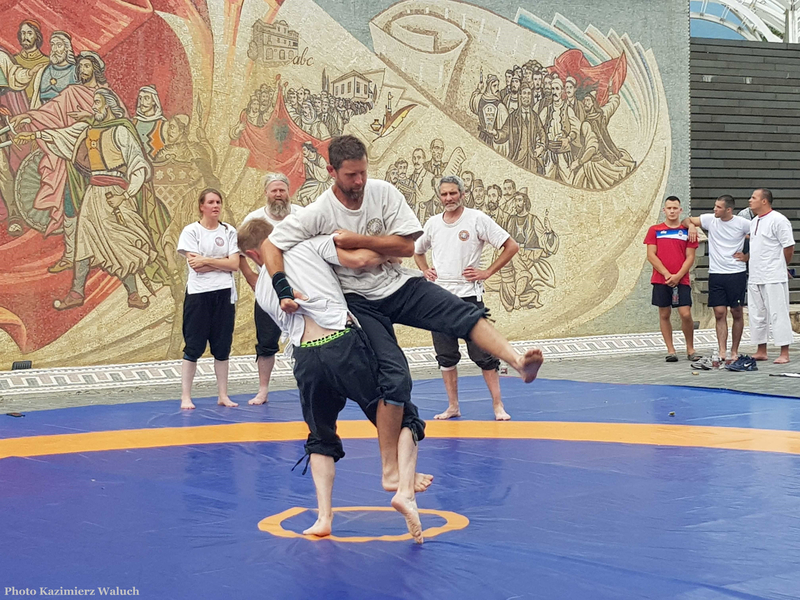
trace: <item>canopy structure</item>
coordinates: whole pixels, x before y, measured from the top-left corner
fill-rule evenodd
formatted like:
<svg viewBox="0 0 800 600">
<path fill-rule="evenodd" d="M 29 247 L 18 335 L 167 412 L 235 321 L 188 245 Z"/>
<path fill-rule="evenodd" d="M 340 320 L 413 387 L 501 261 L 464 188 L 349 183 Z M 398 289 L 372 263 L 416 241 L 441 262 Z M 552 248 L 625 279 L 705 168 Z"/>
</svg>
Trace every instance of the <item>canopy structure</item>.
<svg viewBox="0 0 800 600">
<path fill-rule="evenodd" d="M 800 38 L 798 34 L 800 27 L 798 20 L 798 9 L 800 9 L 800 0 L 696 0 L 691 2 L 691 18 L 715 23 L 737 32 L 747 40 L 797 43 Z"/>
</svg>

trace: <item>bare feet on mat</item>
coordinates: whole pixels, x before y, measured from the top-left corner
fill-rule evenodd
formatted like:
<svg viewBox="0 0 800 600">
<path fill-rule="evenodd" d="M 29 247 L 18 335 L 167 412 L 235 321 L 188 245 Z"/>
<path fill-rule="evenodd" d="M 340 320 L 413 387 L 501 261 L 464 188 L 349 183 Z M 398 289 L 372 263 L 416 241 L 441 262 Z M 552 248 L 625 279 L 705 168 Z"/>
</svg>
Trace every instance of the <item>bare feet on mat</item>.
<svg viewBox="0 0 800 600">
<path fill-rule="evenodd" d="M 196 408 L 191 399 L 191 398 L 187 399 L 181 399 L 180 409 L 194 409 Z"/>
<path fill-rule="evenodd" d="M 315 523 L 310 527 L 302 532 L 305 535 L 313 535 L 319 537 L 329 536 L 331 534 L 332 526 L 332 517 L 325 517 L 319 516 Z"/>
<path fill-rule="evenodd" d="M 415 493 L 420 493 L 426 491 L 431 484 L 434 478 L 432 475 L 421 473 L 416 473 L 415 476 L 415 484 L 414 482 Z M 382 485 L 385 491 L 397 491 L 398 485 L 397 477 L 393 479 L 389 478 L 385 478 L 382 483 Z"/>
<path fill-rule="evenodd" d="M 502 405 L 494 408 L 495 420 L 498 421 L 507 421 L 511 419 L 511 416 L 507 413 Z"/>
<path fill-rule="evenodd" d="M 790 362 L 790 360 L 788 356 L 780 356 L 772 362 L 774 363 L 772 364 L 786 364 Z"/>
<path fill-rule="evenodd" d="M 540 349 L 535 348 L 526 351 L 524 355 L 520 356 L 515 367 L 525 383 L 530 383 L 535 379 L 544 360 L 542 352 Z"/>
<path fill-rule="evenodd" d="M 752 358 L 757 361 L 764 361 L 768 359 L 768 357 L 766 353 L 756 353 L 752 355 Z"/>
<path fill-rule="evenodd" d="M 392 507 L 405 517 L 408 530 L 415 542 L 419 545 L 423 543 L 422 527 L 415 499 L 402 496 L 397 492 L 391 502 Z"/>
<path fill-rule="evenodd" d="M 238 407 L 238 403 L 233 402 L 229 397 L 225 396 L 222 396 L 218 398 L 218 405 L 228 407 Z"/>
<path fill-rule="evenodd" d="M 248 401 L 248 405 L 262 405 L 268 403 L 268 393 L 263 394 L 259 392 L 255 397 Z"/>
<path fill-rule="evenodd" d="M 461 417 L 460 411 L 458 407 L 448 407 L 448 409 L 443 412 L 438 414 L 434 416 L 434 419 L 439 420 L 448 420 L 446 419 Z"/>
</svg>

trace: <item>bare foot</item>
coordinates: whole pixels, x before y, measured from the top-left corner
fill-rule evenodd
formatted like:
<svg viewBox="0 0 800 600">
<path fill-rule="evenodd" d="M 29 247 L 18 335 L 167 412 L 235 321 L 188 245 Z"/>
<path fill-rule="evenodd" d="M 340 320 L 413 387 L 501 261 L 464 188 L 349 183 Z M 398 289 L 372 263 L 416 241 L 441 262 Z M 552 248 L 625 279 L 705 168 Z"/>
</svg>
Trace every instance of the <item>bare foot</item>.
<svg viewBox="0 0 800 600">
<path fill-rule="evenodd" d="M 225 396 L 223 397 L 219 397 L 218 400 L 218 405 L 222 406 L 231 407 L 238 407 L 238 403 L 233 402 L 229 397 Z"/>
<path fill-rule="evenodd" d="M 774 363 L 772 364 L 786 364 L 790 362 L 790 360 L 788 356 L 780 356 L 772 362 Z"/>
<path fill-rule="evenodd" d="M 263 395 L 259 392 L 255 397 L 248 401 L 248 405 L 262 405 L 268 402 L 268 393 L 264 393 Z"/>
<path fill-rule="evenodd" d="M 460 409 L 457 407 L 454 408 L 449 406 L 447 410 L 434 416 L 434 419 L 439 420 L 448 420 L 446 419 L 461 417 Z"/>
<path fill-rule="evenodd" d="M 421 473 L 416 473 L 414 486 L 415 488 L 415 493 L 421 493 L 427 490 L 434 478 L 432 475 Z M 392 479 L 386 477 L 383 481 L 382 485 L 385 491 L 397 491 L 398 486 L 398 482 L 396 478 Z"/>
<path fill-rule="evenodd" d="M 503 406 L 501 406 L 494 409 L 495 419 L 497 421 L 507 421 L 511 419 L 510 415 L 506 412 Z"/>
<path fill-rule="evenodd" d="M 415 499 L 402 496 L 398 492 L 392 499 L 391 504 L 393 508 L 403 515 L 406 521 L 407 527 L 410 534 L 417 544 L 423 544 L 422 527 Z"/>
<path fill-rule="evenodd" d="M 768 359 L 768 358 L 767 354 L 763 354 L 757 353 L 752 355 L 752 358 L 757 361 L 764 361 Z"/>
<path fill-rule="evenodd" d="M 194 409 L 196 408 L 191 399 L 182 399 L 181 402 L 180 408 L 183 409 Z"/>
<path fill-rule="evenodd" d="M 326 517 L 319 516 L 315 523 L 309 528 L 303 531 L 303 535 L 313 535 L 319 537 L 329 536 L 331 534 L 332 526 L 332 516 Z"/>
<path fill-rule="evenodd" d="M 731 357 L 730 358 L 725 360 L 725 364 L 730 364 L 736 361 L 739 357 L 738 353 L 732 353 Z"/>
<path fill-rule="evenodd" d="M 534 348 L 526 351 L 524 355 L 520 357 L 517 362 L 516 369 L 520 374 L 525 383 L 529 383 L 535 380 L 539 370 L 542 365 L 544 360 L 542 350 Z"/>
</svg>

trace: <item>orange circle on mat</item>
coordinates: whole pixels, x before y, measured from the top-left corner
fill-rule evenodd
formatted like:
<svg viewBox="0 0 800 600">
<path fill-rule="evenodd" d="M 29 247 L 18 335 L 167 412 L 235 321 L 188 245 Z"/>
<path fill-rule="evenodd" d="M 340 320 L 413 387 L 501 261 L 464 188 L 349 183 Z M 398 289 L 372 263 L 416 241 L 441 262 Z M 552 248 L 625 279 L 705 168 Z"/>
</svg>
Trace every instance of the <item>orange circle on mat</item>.
<svg viewBox="0 0 800 600">
<path fill-rule="evenodd" d="M 266 518 L 259 522 L 258 526 L 260 530 L 279 537 L 290 538 L 303 538 L 313 541 L 317 541 L 325 539 L 340 542 L 359 543 L 375 541 L 394 542 L 411 540 L 412 536 L 408 533 L 399 535 L 365 536 L 344 537 L 332 535 L 324 537 L 303 534 L 284 529 L 282 524 L 286 520 L 311 509 L 300 507 L 293 507 L 275 515 Z M 445 532 L 461 530 L 469 525 L 469 518 L 454 512 L 430 509 L 419 509 L 420 515 L 434 515 L 445 519 L 445 524 L 438 527 L 432 527 L 423 531 L 425 539 L 435 537 Z M 366 507 L 341 507 L 333 508 L 333 513 L 342 512 L 366 511 L 373 512 L 397 512 L 391 507 Z"/>
</svg>

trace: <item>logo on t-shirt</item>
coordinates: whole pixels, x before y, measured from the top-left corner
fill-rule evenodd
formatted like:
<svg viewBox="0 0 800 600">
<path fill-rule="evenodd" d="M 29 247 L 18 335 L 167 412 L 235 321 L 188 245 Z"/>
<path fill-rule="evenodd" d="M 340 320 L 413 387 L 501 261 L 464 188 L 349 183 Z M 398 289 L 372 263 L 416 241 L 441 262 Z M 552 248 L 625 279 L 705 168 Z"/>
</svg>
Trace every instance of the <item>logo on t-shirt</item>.
<svg viewBox="0 0 800 600">
<path fill-rule="evenodd" d="M 224 239 L 221 237 L 216 237 L 215 240 L 215 244 L 220 247 L 222 247 L 225 243 Z"/>
<path fill-rule="evenodd" d="M 375 236 L 382 233 L 384 228 L 382 220 L 379 218 L 373 218 L 367 223 L 366 230 L 367 234 Z"/>
<path fill-rule="evenodd" d="M 470 236 L 469 232 L 466 230 L 461 230 L 458 234 L 458 236 L 459 240 L 464 241 L 464 242 L 468 240 Z"/>
<path fill-rule="evenodd" d="M 684 229 L 665 229 L 656 231 L 656 237 L 659 239 L 674 239 L 684 241 L 688 241 L 688 230 Z"/>
</svg>

